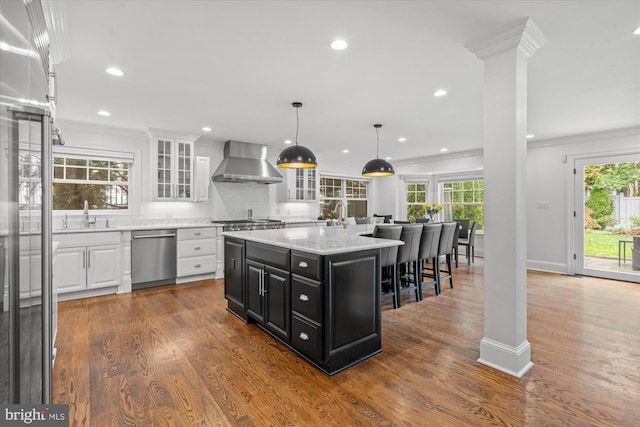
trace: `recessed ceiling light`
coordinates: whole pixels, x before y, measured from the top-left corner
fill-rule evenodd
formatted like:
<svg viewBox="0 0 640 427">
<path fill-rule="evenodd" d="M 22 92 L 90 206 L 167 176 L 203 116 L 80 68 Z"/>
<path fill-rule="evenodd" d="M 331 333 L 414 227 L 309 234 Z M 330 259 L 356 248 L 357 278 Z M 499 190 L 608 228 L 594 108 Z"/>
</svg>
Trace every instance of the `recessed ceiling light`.
<svg viewBox="0 0 640 427">
<path fill-rule="evenodd" d="M 343 148 L 342 153 L 349 153 L 349 150 L 348 149 L 344 149 Z"/>
<path fill-rule="evenodd" d="M 436 97 L 441 97 L 447 94 L 447 91 L 443 89 L 439 89 L 435 91 L 433 95 Z"/>
<path fill-rule="evenodd" d="M 530 134 L 526 135 L 527 140 L 528 139 L 531 139 L 535 137 L 535 135 L 533 134 Z"/>
<path fill-rule="evenodd" d="M 446 148 L 441 148 L 440 150 L 441 152 L 445 152 L 449 150 Z"/>
<path fill-rule="evenodd" d="M 111 113 L 105 110 L 102 110 L 98 111 L 98 114 L 102 116 L 110 116 L 111 114 Z"/>
<path fill-rule="evenodd" d="M 635 29 L 633 33 L 635 35 L 640 35 L 640 27 L 639 27 Z"/>
<path fill-rule="evenodd" d="M 390 157 L 386 157 L 386 160 L 390 160 L 393 158 Z"/>
<path fill-rule="evenodd" d="M 406 142 L 407 140 L 408 139 L 404 137 L 400 137 L 399 139 L 398 137 L 398 142 Z"/>
<path fill-rule="evenodd" d="M 106 72 L 111 75 L 120 77 L 124 75 L 123 71 L 118 68 L 114 67 L 110 67 L 106 69 Z"/>
<path fill-rule="evenodd" d="M 204 127 L 202 127 L 202 131 L 209 132 L 213 129 L 207 126 Z"/>
<path fill-rule="evenodd" d="M 292 141 L 287 139 L 287 140 L 284 141 L 285 144 L 291 144 L 292 142 Z"/>
<path fill-rule="evenodd" d="M 346 48 L 347 48 L 348 44 L 345 40 L 334 40 L 331 44 L 331 48 L 335 50 L 342 50 Z"/>
</svg>

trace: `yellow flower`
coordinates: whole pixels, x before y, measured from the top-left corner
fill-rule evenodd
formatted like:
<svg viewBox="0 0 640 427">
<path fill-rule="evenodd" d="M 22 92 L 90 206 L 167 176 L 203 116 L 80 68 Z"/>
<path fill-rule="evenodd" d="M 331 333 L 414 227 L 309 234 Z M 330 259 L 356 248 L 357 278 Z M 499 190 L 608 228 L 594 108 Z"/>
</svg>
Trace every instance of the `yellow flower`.
<svg viewBox="0 0 640 427">
<path fill-rule="evenodd" d="M 443 206 L 442 208 L 442 205 L 438 205 L 437 208 L 438 211 L 442 210 Z"/>
</svg>

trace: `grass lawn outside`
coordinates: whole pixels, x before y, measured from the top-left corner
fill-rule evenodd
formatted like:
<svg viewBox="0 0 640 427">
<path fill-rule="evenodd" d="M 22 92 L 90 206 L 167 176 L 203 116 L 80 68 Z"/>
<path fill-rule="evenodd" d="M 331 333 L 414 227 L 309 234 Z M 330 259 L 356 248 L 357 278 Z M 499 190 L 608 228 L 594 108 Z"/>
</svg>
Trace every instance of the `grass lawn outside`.
<svg viewBox="0 0 640 427">
<path fill-rule="evenodd" d="M 626 234 L 613 234 L 604 231 L 590 230 L 585 230 L 584 239 L 584 254 L 590 256 L 611 257 L 618 258 L 618 242 L 621 240 L 633 240 L 633 236 Z M 631 257 L 631 249 L 632 245 L 626 244 L 627 257 Z"/>
</svg>

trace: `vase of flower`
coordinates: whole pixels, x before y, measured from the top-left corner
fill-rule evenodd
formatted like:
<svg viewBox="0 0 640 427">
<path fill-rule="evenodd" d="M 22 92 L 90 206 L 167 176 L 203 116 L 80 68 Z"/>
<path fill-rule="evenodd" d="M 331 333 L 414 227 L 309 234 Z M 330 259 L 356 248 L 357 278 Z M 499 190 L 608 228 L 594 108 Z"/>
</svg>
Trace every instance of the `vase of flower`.
<svg viewBox="0 0 640 427">
<path fill-rule="evenodd" d="M 425 218 L 429 218 L 429 222 L 434 222 L 434 216 L 437 220 L 437 214 L 442 210 L 442 206 L 434 202 L 433 204 L 426 204 L 422 206 L 425 210 Z"/>
</svg>

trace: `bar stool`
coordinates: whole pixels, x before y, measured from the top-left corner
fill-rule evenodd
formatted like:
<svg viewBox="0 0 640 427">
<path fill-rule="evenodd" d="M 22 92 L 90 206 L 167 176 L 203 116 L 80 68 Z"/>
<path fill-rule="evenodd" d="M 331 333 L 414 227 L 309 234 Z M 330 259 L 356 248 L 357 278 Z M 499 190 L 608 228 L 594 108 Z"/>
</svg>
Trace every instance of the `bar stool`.
<svg viewBox="0 0 640 427">
<path fill-rule="evenodd" d="M 394 308 L 399 308 L 399 294 L 396 283 L 396 265 L 398 250 L 398 246 L 384 247 L 380 249 L 380 263 L 382 270 L 382 279 L 380 283 L 387 284 L 393 295 L 393 302 Z M 382 238 L 396 240 L 400 240 L 402 229 L 402 225 L 376 225 L 371 236 L 377 238 Z"/>
<path fill-rule="evenodd" d="M 415 283 L 416 287 L 416 300 L 419 301 L 418 286 L 419 269 L 418 260 L 420 242 L 423 226 L 422 224 L 403 224 L 401 235 L 399 240 L 403 241 L 404 245 L 398 247 L 398 254 L 396 264 L 401 268 L 396 268 L 396 287 L 398 307 L 401 305 L 400 298 L 400 290 L 403 280 L 409 287 L 411 283 Z M 413 273 L 413 280 L 410 279 Z M 405 270 L 401 273 L 401 269 Z"/>
<path fill-rule="evenodd" d="M 451 260 L 451 255 L 453 251 L 453 247 L 454 233 L 458 233 L 458 224 L 455 222 L 447 222 L 442 224 L 442 231 L 440 237 L 438 251 L 438 257 L 445 255 L 445 262 L 447 266 L 447 270 L 442 270 L 438 261 L 435 273 L 438 277 L 438 293 L 441 293 L 441 285 L 443 280 L 449 279 L 451 288 L 453 288 Z M 445 272 L 445 276 L 441 274 Z"/>
<path fill-rule="evenodd" d="M 422 286 L 434 284 L 435 294 L 439 295 L 438 276 L 435 272 L 438 261 L 438 249 L 441 231 L 442 231 L 442 223 L 424 223 L 423 227 L 418 258 L 420 266 L 419 275 L 419 300 L 422 300 Z M 425 267 L 429 260 L 432 260 L 433 269 L 431 274 L 425 272 Z M 424 277 L 428 277 L 433 279 L 432 281 L 425 283 L 423 281 Z"/>
</svg>

